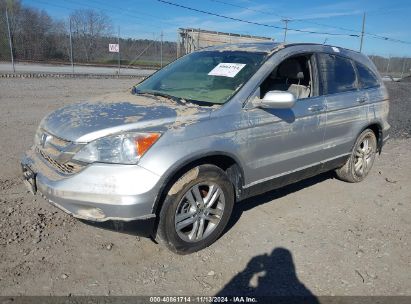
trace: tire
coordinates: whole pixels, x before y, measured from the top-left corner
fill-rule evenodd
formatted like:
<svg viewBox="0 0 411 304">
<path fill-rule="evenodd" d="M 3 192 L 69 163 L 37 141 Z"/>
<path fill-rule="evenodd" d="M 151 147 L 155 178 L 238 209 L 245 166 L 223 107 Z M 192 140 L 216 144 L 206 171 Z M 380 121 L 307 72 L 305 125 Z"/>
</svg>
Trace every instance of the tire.
<svg viewBox="0 0 411 304">
<path fill-rule="evenodd" d="M 368 128 L 361 133 L 357 139 L 352 151 L 351 155 L 344 165 L 340 168 L 336 169 L 336 173 L 339 179 L 348 182 L 352 183 L 361 182 L 369 173 L 373 165 L 376 156 L 377 148 L 377 140 L 375 135 L 373 131 Z"/>
<path fill-rule="evenodd" d="M 225 172 L 218 167 L 213 165 L 200 165 L 190 170 L 183 175 L 172 185 L 165 198 L 160 212 L 156 238 L 160 243 L 164 244 L 172 251 L 178 254 L 187 254 L 195 252 L 207 247 L 217 240 L 224 230 L 230 217 L 234 203 L 234 189 Z"/>
</svg>

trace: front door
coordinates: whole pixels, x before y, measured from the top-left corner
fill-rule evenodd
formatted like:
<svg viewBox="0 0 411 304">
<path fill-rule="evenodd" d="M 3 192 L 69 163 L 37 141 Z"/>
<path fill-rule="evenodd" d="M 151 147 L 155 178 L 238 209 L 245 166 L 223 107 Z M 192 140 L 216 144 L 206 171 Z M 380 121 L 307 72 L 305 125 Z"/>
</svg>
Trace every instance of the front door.
<svg viewBox="0 0 411 304">
<path fill-rule="evenodd" d="M 305 169 L 318 168 L 320 163 L 323 159 L 323 141 L 326 123 L 326 111 L 324 98 L 318 95 L 317 78 L 313 55 L 300 55 L 286 59 L 286 68 L 281 68 L 282 63 L 274 69 L 272 73 L 260 87 L 262 99 L 266 91 L 276 90 L 280 89 L 295 93 L 294 89 L 297 85 L 300 97 L 292 109 L 271 109 L 253 108 L 248 110 L 248 120 L 249 124 L 248 133 L 247 154 L 244 158 L 248 160 L 246 164 L 249 174 L 249 183 L 246 187 L 261 182 L 271 180 L 289 173 L 300 171 L 305 174 Z M 271 82 L 267 86 L 267 81 Z"/>
</svg>

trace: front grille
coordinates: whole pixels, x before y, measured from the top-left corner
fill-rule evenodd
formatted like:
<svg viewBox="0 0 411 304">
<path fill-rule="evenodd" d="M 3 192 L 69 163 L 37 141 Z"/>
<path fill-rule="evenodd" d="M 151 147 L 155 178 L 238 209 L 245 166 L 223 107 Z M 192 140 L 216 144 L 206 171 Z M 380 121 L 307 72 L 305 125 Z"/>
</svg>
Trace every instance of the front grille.
<svg viewBox="0 0 411 304">
<path fill-rule="evenodd" d="M 71 162 L 69 162 L 62 164 L 58 162 L 49 156 L 48 155 L 38 148 L 36 148 L 37 152 L 54 168 L 61 173 L 68 174 L 73 174 L 79 172 L 83 167 L 82 165 Z"/>
</svg>

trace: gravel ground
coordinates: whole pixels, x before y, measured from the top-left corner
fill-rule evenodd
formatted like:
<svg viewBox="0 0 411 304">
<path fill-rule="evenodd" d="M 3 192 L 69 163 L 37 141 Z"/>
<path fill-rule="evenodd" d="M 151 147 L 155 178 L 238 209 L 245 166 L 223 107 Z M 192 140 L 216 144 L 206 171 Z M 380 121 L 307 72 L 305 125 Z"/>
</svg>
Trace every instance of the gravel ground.
<svg viewBox="0 0 411 304">
<path fill-rule="evenodd" d="M 308 295 L 411 295 L 411 187 L 411 139 L 407 138 L 410 134 L 411 89 L 407 83 L 389 83 L 392 100 L 390 119 L 394 130 L 394 136 L 377 159 L 370 176 L 361 184 L 350 184 L 339 181 L 329 173 L 248 200 L 238 205 L 226 233 L 212 246 L 200 252 L 187 256 L 177 256 L 146 238 L 103 230 L 76 220 L 50 205 L 40 197 L 27 194 L 20 179 L 19 156 L 31 145 L 34 132 L 41 118 L 47 113 L 64 105 L 98 94 L 129 88 L 136 81 L 128 79 L 2 79 L 0 83 L 0 166 L 1 170 L 0 185 L 0 295 L 210 295 L 231 293 L 255 295 L 295 294 Z"/>
<path fill-rule="evenodd" d="M 391 132 L 392 136 L 397 137 L 411 137 L 411 81 L 405 81 L 403 82 L 394 82 L 386 83 L 387 87 L 389 91 L 391 104 L 390 108 L 389 119 L 391 126 Z"/>
</svg>

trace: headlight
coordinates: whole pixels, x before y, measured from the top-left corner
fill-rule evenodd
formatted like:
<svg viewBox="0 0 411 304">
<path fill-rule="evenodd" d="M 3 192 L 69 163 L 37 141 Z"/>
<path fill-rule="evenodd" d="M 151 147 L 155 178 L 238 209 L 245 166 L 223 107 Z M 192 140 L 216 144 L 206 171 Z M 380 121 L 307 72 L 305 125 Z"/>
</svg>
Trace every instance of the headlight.
<svg viewBox="0 0 411 304">
<path fill-rule="evenodd" d="M 41 138 L 41 131 L 40 126 L 36 131 L 34 138 L 34 145 L 38 147 L 40 146 Z"/>
<path fill-rule="evenodd" d="M 76 160 L 89 163 L 96 162 L 100 162 L 124 164 L 136 164 L 145 152 L 157 141 L 161 134 L 159 133 L 128 133 L 124 134 L 114 135 L 101 138 L 91 142 L 82 148 L 73 158 Z"/>
</svg>

